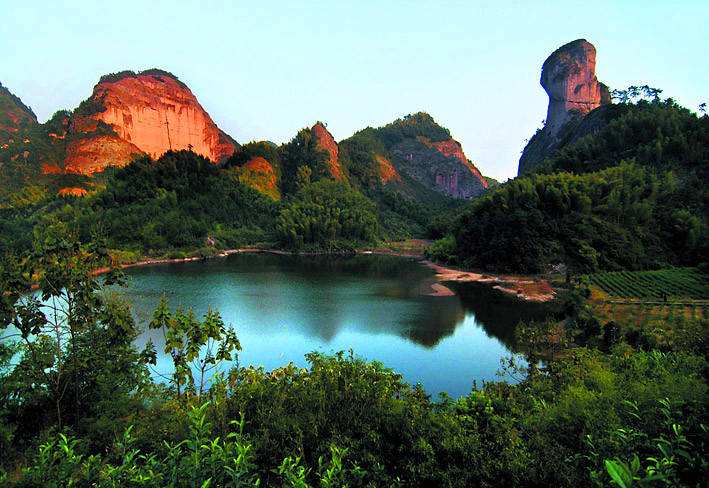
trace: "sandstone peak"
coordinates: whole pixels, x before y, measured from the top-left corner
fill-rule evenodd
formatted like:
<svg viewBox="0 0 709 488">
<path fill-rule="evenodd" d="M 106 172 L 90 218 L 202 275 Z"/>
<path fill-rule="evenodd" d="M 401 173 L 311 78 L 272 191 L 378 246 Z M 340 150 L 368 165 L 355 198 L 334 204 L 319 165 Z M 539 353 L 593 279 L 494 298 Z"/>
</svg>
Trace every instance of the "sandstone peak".
<svg viewBox="0 0 709 488">
<path fill-rule="evenodd" d="M 519 162 L 519 175 L 532 170 L 557 148 L 562 138 L 560 132 L 571 120 L 578 120 L 586 114 L 602 105 L 610 103 L 610 95 L 607 86 L 597 80 L 595 73 L 596 61 L 596 48 L 584 39 L 578 39 L 562 46 L 553 52 L 543 63 L 540 82 L 550 98 L 544 128 L 531 138 L 524 149 Z"/>
<path fill-rule="evenodd" d="M 551 135 L 556 135 L 563 125 L 575 114 L 585 114 L 601 105 L 610 101 L 608 88 L 597 80 L 595 73 L 596 61 L 596 50 L 593 45 L 584 39 L 578 39 L 562 46 L 553 52 L 543 63 L 540 83 L 549 96 L 549 102 L 545 128 Z"/>
<path fill-rule="evenodd" d="M 191 149 L 217 163 L 230 156 L 238 146 L 229 136 L 219 129 L 186 85 L 169 72 L 153 69 L 137 73 L 128 71 L 103 76 L 94 88 L 92 96 L 80 105 L 75 114 L 72 129 L 75 135 L 80 135 L 68 150 L 66 166 L 75 172 L 88 172 L 99 171 L 110 165 L 123 166 L 137 153 L 145 153 L 156 159 L 169 150 Z M 82 148 L 72 148 L 78 143 Z"/>
<path fill-rule="evenodd" d="M 329 171 L 332 177 L 338 180 L 344 179 L 344 175 L 342 169 L 339 159 L 339 148 L 333 136 L 327 129 L 324 123 L 319 121 L 310 129 L 317 142 L 317 146 L 328 153 L 329 157 L 327 163 Z"/>
</svg>

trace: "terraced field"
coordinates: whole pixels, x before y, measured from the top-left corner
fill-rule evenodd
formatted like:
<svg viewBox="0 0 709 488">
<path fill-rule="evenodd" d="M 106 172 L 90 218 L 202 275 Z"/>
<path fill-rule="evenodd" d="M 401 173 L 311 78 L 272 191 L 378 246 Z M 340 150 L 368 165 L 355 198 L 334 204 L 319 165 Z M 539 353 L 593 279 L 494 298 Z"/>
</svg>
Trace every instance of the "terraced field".
<svg viewBox="0 0 709 488">
<path fill-rule="evenodd" d="M 702 273 L 695 268 L 672 268 L 653 271 L 632 272 L 628 271 L 595 273 L 588 276 L 590 283 L 598 287 L 611 298 L 615 297 L 622 298 L 650 300 L 686 299 L 695 300 L 704 300 L 709 299 L 709 280 L 708 275 Z"/>
</svg>

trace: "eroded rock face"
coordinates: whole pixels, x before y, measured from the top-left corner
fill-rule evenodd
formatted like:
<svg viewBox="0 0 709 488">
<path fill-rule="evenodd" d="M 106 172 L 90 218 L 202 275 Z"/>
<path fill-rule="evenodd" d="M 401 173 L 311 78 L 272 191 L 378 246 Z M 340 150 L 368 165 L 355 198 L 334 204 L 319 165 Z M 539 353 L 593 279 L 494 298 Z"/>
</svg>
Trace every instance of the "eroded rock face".
<svg viewBox="0 0 709 488">
<path fill-rule="evenodd" d="M 78 110 L 73 122 L 72 132 L 82 135 L 81 147 L 68 151 L 66 165 L 73 172 L 88 173 L 98 171 L 109 165 L 126 165 L 135 151 L 157 158 L 169 150 L 191 149 L 217 163 L 231 155 L 238 146 L 231 138 L 218 128 L 186 85 L 169 73 L 155 70 L 136 74 L 129 72 L 103 77 L 95 87 L 91 98 Z M 91 159 L 92 163 L 84 171 L 85 154 L 99 154 L 101 159 Z M 117 151 L 111 154 L 109 146 L 114 147 Z M 92 141 L 99 147 L 92 148 Z"/>
<path fill-rule="evenodd" d="M 476 167 L 470 163 L 460 148 L 460 156 L 450 153 L 449 149 L 459 145 L 455 140 L 434 142 L 420 136 L 415 139 L 404 139 L 391 149 L 392 159 L 398 172 L 407 175 L 427 187 L 454 198 L 469 199 L 481 195 L 487 187 L 487 182 L 480 174 Z"/>
<path fill-rule="evenodd" d="M 339 149 L 337 144 L 332 135 L 322 123 L 318 121 L 311 129 L 311 131 L 317 140 L 318 147 L 326 151 L 329 155 L 327 163 L 330 174 L 332 177 L 338 180 L 344 180 L 344 174 L 339 160 Z"/>
<path fill-rule="evenodd" d="M 65 187 L 58 190 L 58 195 L 64 197 L 70 196 L 77 197 L 82 197 L 87 195 L 89 193 L 86 189 L 79 187 Z"/>
<path fill-rule="evenodd" d="M 608 88 L 597 80 L 595 73 L 596 61 L 596 50 L 592 44 L 583 39 L 579 39 L 561 47 L 549 56 L 543 65 L 540 83 L 549 96 L 549 102 L 545 127 L 553 134 L 558 133 L 559 129 L 575 114 L 584 115 L 604 103 L 608 103 L 610 99 Z"/>
<path fill-rule="evenodd" d="M 349 177 L 373 189 L 382 186 L 410 198 L 425 200 L 435 199 L 440 194 L 459 199 L 470 199 L 482 195 L 489 185 L 487 180 L 465 154 L 460 143 L 452 138 L 449 130 L 441 126 L 427 113 L 418 111 L 378 128 L 367 127 L 340 143 L 340 159 L 345 166 Z"/>
<path fill-rule="evenodd" d="M 64 171 L 68 173 L 88 175 L 102 171 L 108 166 L 123 166 L 144 153 L 137 146 L 115 135 L 96 135 L 96 136 L 72 140 L 67 146 L 67 150 Z"/>
<path fill-rule="evenodd" d="M 596 61 L 596 51 L 594 46 L 583 38 L 564 45 L 552 53 L 543 63 L 540 83 L 549 96 L 549 101 L 545 127 L 532 138 L 524 149 L 519 165 L 520 175 L 538 165 L 553 149 L 561 136 L 562 130 L 569 122 L 577 119 L 604 104 L 610 103 L 610 94 L 607 86 L 597 80 L 595 73 Z"/>
<path fill-rule="evenodd" d="M 475 165 L 470 162 L 464 153 L 461 145 L 458 141 L 451 139 L 434 142 L 424 138 L 420 138 L 421 142 L 435 149 L 446 157 L 456 159 L 462 163 L 478 181 L 483 189 L 487 189 L 488 185 L 487 181 L 482 175 Z M 457 187 L 458 179 L 458 172 L 448 175 L 441 174 L 436 176 L 436 182 L 439 187 L 442 183 L 449 194 L 456 195 L 460 193 Z"/>
<path fill-rule="evenodd" d="M 393 181 L 396 182 L 401 182 L 401 177 L 398 172 L 389 159 L 382 155 L 376 154 L 374 157 L 378 165 L 378 173 L 380 180 L 382 184 L 386 184 Z"/>
</svg>

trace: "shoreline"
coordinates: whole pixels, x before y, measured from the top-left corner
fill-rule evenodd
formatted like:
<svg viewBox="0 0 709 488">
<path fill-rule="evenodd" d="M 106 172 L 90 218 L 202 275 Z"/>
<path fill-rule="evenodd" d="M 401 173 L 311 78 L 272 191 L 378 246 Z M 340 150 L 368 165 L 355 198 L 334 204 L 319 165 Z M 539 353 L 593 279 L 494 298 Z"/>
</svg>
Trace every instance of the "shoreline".
<svg viewBox="0 0 709 488">
<path fill-rule="evenodd" d="M 461 270 L 440 265 L 428 260 L 422 260 L 421 263 L 436 272 L 436 279 L 438 283 L 452 282 L 465 283 L 473 282 L 486 284 L 499 291 L 525 301 L 536 302 L 549 302 L 555 299 L 557 293 L 547 280 L 531 276 L 509 275 L 502 275 L 486 273 L 485 274 Z"/>
<path fill-rule="evenodd" d="M 353 255 L 381 255 L 415 259 L 422 265 L 427 267 L 435 272 L 434 282 L 430 286 L 431 291 L 425 295 L 436 297 L 448 297 L 456 294 L 452 289 L 445 285 L 446 282 L 456 282 L 460 283 L 473 282 L 486 284 L 501 292 L 524 301 L 537 302 L 549 302 L 555 299 L 557 293 L 547 280 L 530 276 L 485 274 L 461 270 L 444 266 L 428 260 L 420 253 L 399 252 L 391 249 L 368 249 L 358 250 L 353 253 L 330 253 L 320 252 L 298 253 L 290 251 L 269 248 L 249 247 L 244 247 L 225 250 L 210 256 L 177 258 L 163 258 L 147 259 L 130 263 L 119 264 L 118 269 L 125 269 L 155 265 L 175 264 L 202 261 L 218 258 L 225 258 L 233 254 L 252 253 L 265 253 L 290 256 L 296 255 L 313 256 L 330 254 L 342 256 Z M 111 268 L 103 267 L 95 270 L 94 275 L 106 274 Z"/>
</svg>

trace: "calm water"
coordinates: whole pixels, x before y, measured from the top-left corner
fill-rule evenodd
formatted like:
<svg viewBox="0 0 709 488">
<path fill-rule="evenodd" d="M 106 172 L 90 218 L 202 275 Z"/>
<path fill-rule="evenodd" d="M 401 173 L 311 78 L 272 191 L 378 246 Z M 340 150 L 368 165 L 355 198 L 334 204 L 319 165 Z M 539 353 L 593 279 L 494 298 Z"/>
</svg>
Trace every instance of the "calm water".
<svg viewBox="0 0 709 488">
<path fill-rule="evenodd" d="M 312 350 L 328 353 L 352 349 L 356 355 L 378 361 L 402 374 L 409 383 L 421 383 L 431 395 L 443 391 L 455 396 L 467 394 L 474 381 L 494 380 L 502 357 L 510 355 L 514 326 L 520 318 L 542 313 L 539 307 L 522 304 L 478 285 L 458 286 L 458 295 L 451 297 L 426 297 L 434 278 L 431 271 L 410 259 L 381 256 L 359 256 L 347 258 L 282 256 L 266 254 L 242 254 L 208 261 L 136 268 L 128 271 L 129 287 L 119 292 L 132 301 L 135 318 L 146 328 L 152 312 L 163 293 L 167 295 L 171 308 L 181 305 L 203 315 L 209 306 L 220 311 L 226 323 L 234 327 L 243 347 L 238 360 L 241 365 L 264 366 L 267 370 L 292 362 L 306 367 L 304 355 Z M 160 353 L 162 349 L 161 331 L 148 331 L 138 340 L 141 347 L 150 336 Z M 171 359 L 164 355 L 159 358 L 158 371 L 169 372 Z"/>
</svg>

